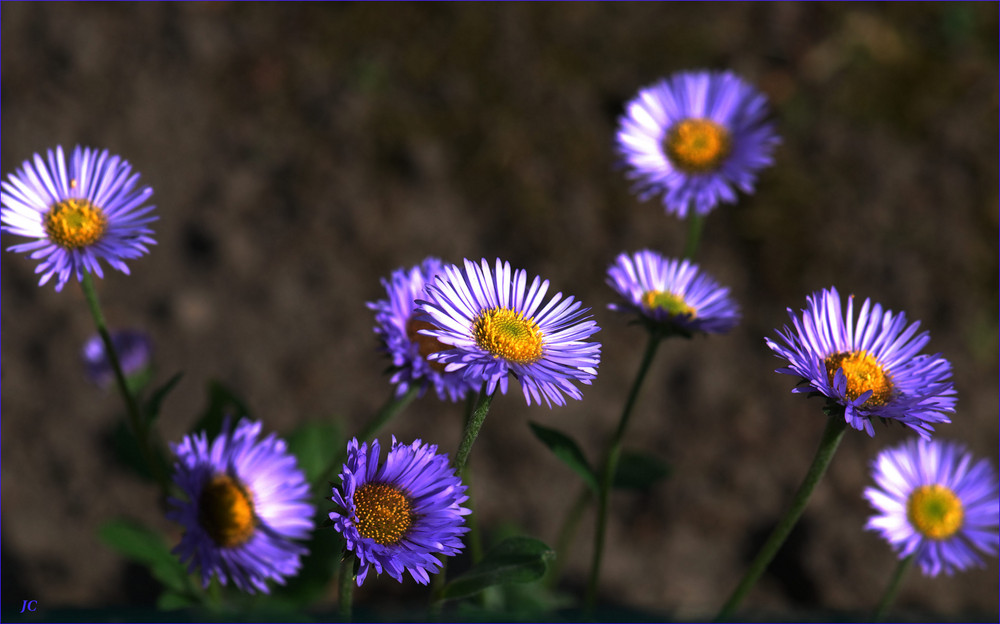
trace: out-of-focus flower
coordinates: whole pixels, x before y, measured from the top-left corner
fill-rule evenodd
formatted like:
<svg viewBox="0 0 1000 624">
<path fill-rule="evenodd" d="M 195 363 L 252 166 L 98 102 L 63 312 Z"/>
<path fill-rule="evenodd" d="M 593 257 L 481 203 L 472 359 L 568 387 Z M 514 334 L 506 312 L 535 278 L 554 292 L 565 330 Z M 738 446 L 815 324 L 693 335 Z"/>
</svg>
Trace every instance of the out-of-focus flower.
<svg viewBox="0 0 1000 624">
<path fill-rule="evenodd" d="M 394 271 L 389 279 L 382 279 L 388 298 L 368 303 L 368 307 L 376 312 L 376 322 L 375 331 L 381 340 L 384 351 L 391 357 L 393 368 L 391 380 L 397 386 L 397 395 L 403 395 L 414 385 L 421 387 L 421 394 L 428 384 L 433 385 L 440 399 L 456 402 L 465 398 L 470 391 L 478 391 L 481 384 L 473 386 L 460 372 L 446 373 L 444 364 L 428 360 L 428 355 L 451 348 L 432 337 L 419 333 L 422 329 L 435 329 L 433 325 L 418 317 L 415 301 L 424 296 L 425 286 L 441 271 L 442 263 L 438 258 L 428 257 L 422 263 L 407 270 L 401 269 Z"/>
<path fill-rule="evenodd" d="M 766 121 L 768 110 L 765 96 L 731 72 L 690 71 L 678 73 L 641 90 L 627 105 L 617 132 L 617 148 L 627 164 L 641 200 L 660 194 L 666 212 L 682 218 L 693 212 L 699 215 L 707 215 L 719 202 L 734 203 L 737 197 L 736 189 L 752 193 L 758 171 L 772 162 L 772 151 L 780 141 L 772 125 Z"/>
<path fill-rule="evenodd" d="M 126 381 L 144 376 L 149 370 L 152 358 L 152 342 L 148 334 L 140 330 L 125 329 L 110 331 L 112 345 L 116 352 Z M 88 378 L 95 384 L 103 388 L 110 386 L 115 380 L 114 371 L 106 352 L 104 342 L 99 334 L 94 334 L 83 346 L 81 355 Z"/>
<path fill-rule="evenodd" d="M 177 456 L 174 481 L 187 499 L 170 498 L 167 517 L 184 525 L 184 535 L 174 552 L 189 565 L 190 571 L 200 570 L 204 586 L 208 585 L 214 573 L 224 585 L 230 579 L 241 591 L 269 593 L 268 579 L 284 585 L 286 578 L 297 574 L 301 566 L 300 558 L 309 552 L 305 547 L 293 541 L 307 538 L 314 527 L 315 507 L 308 503 L 309 487 L 293 455 L 288 452 L 286 444 L 273 433 L 260 441 L 261 423 L 242 419 L 232 432 L 227 421 L 218 437 L 209 443 L 205 433 L 189 435 L 172 448 Z"/>
<path fill-rule="evenodd" d="M 913 555 L 926 576 L 935 576 L 942 572 L 946 574 L 984 565 L 982 554 L 994 555 L 998 552 L 1000 508 L 996 473 L 986 459 L 975 461 L 971 453 L 958 443 L 911 439 L 895 447 L 883 450 L 874 461 L 872 475 L 878 487 L 867 487 L 863 494 L 876 511 L 864 528 L 878 532 L 886 539 L 901 558 Z"/>
</svg>

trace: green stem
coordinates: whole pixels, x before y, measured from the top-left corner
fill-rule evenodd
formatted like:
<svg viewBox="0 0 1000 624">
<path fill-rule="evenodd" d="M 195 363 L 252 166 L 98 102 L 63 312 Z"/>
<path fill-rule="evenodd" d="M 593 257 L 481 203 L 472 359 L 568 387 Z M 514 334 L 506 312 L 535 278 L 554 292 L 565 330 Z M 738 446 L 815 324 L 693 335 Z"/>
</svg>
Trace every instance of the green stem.
<svg viewBox="0 0 1000 624">
<path fill-rule="evenodd" d="M 586 596 L 586 607 L 591 613 L 596 604 L 598 586 L 606 529 L 609 497 L 621 451 L 622 442 L 640 389 L 660 343 L 664 335 L 660 331 L 652 330 L 635 379 L 629 393 L 616 431 L 610 443 L 601 475 L 600 490 L 598 494 L 598 508 L 592 560 Z"/>
<path fill-rule="evenodd" d="M 902 584 L 902 580 L 912 566 L 915 556 L 911 554 L 900 561 L 888 586 L 877 608 L 874 621 L 879 622 L 883 621 L 888 611 L 895 599 Z"/>
<path fill-rule="evenodd" d="M 163 495 L 168 496 L 170 489 L 170 484 L 161 464 L 154 455 L 150 442 L 150 433 L 148 429 L 148 423 L 143 417 L 135 397 L 129 388 L 121 366 L 119 358 L 108 330 L 91 274 L 85 271 L 81 285 L 98 332 L 104 345 L 105 353 L 112 367 L 118 389 L 125 404 L 128 423 L 137 441 L 143 459 L 161 488 Z"/>
<path fill-rule="evenodd" d="M 373 418 L 357 436 L 359 442 L 366 442 L 371 440 L 383 427 L 416 398 L 420 390 L 420 386 L 411 386 L 406 393 L 400 396 L 392 395 L 380 409 Z M 343 447 L 320 473 L 316 484 L 325 485 L 330 481 L 341 466 L 346 454 L 346 447 Z"/>
<path fill-rule="evenodd" d="M 356 556 L 351 552 L 346 552 L 341 563 L 339 574 L 339 594 L 338 598 L 340 619 L 344 622 L 350 622 L 352 618 L 352 604 L 354 581 L 354 565 Z"/>
<path fill-rule="evenodd" d="M 814 459 L 787 512 L 781 519 L 761 548 L 742 580 L 715 618 L 716 622 L 726 620 L 736 609 L 767 567 L 788 536 L 801 515 L 812 493 L 824 474 L 846 430 L 846 422 L 842 415 L 833 414 L 829 417 Z"/>
<path fill-rule="evenodd" d="M 688 217 L 688 228 L 683 257 L 686 259 L 693 259 L 699 245 L 705 217 L 695 212 L 691 212 Z"/>
<path fill-rule="evenodd" d="M 421 388 L 416 385 L 411 385 L 409 389 L 401 396 L 395 396 L 390 397 L 379 411 L 363 430 L 357 435 L 360 442 L 370 441 L 382 428 L 417 397 Z"/>
<path fill-rule="evenodd" d="M 485 387 L 480 392 L 476 406 L 466 424 L 464 434 L 455 458 L 455 465 L 456 473 L 460 475 L 462 474 L 469 455 L 483 423 L 489 410 L 492 399 L 496 392 L 490 394 L 486 394 Z"/>
<path fill-rule="evenodd" d="M 556 547 L 557 556 L 547 572 L 545 583 L 547 587 L 551 588 L 555 586 L 567 561 L 570 546 L 580 520 L 592 499 L 592 490 L 584 485 L 565 518 L 557 538 Z"/>
</svg>

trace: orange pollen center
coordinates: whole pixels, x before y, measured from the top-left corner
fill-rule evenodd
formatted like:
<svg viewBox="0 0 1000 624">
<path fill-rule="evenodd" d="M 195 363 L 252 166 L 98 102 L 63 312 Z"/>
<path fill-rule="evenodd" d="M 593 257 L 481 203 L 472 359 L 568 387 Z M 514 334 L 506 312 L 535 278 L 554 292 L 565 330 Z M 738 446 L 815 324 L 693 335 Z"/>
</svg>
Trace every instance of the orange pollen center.
<svg viewBox="0 0 1000 624">
<path fill-rule="evenodd" d="M 646 308 L 651 310 L 660 309 L 665 311 L 671 316 L 690 315 L 693 319 L 696 315 L 696 310 L 687 304 L 682 296 L 666 291 L 651 290 L 644 293 L 642 297 L 642 303 Z"/>
<path fill-rule="evenodd" d="M 219 546 L 227 548 L 238 546 L 246 542 L 254 532 L 257 523 L 250 494 L 236 480 L 225 474 L 220 474 L 213 477 L 203 489 L 198 502 L 199 514 L 199 524 Z"/>
<path fill-rule="evenodd" d="M 731 151 L 731 142 L 728 130 L 721 125 L 711 120 L 702 118 L 692 118 L 683 120 L 671 126 L 664 139 L 664 152 L 676 169 L 689 173 L 716 171 Z"/>
<path fill-rule="evenodd" d="M 414 522 L 415 518 L 409 501 L 403 492 L 393 486 L 382 483 L 367 483 L 355 491 L 354 497 L 355 513 L 355 526 L 362 537 L 369 538 L 382 545 L 394 544 L 398 542 Z"/>
<path fill-rule="evenodd" d="M 478 345 L 496 358 L 501 357 L 509 361 L 520 364 L 530 364 L 541 358 L 543 350 L 543 334 L 535 321 L 526 317 L 521 313 L 505 308 L 492 308 L 481 312 L 474 322 L 472 331 Z"/>
<path fill-rule="evenodd" d="M 426 321 L 410 318 L 407 323 L 406 328 L 407 337 L 418 346 L 419 355 L 428 363 L 432 369 L 443 373 L 446 365 L 441 362 L 437 361 L 428 360 L 428 356 L 434 353 L 451 349 L 452 347 L 441 342 L 434 337 L 419 333 L 420 330 L 435 330 L 440 328 Z"/>
<path fill-rule="evenodd" d="M 936 484 L 919 486 L 911 493 L 907 502 L 907 517 L 916 530 L 926 537 L 937 540 L 947 539 L 953 535 L 962 527 L 964 518 L 964 511 L 962 503 L 958 496 L 951 490 L 944 486 Z"/>
<path fill-rule="evenodd" d="M 865 401 L 864 406 L 869 407 L 885 405 L 891 398 L 894 386 L 891 379 L 876 358 L 863 350 L 856 352 L 847 352 L 834 354 L 826 358 L 825 363 L 829 383 L 833 386 L 836 372 L 842 368 L 847 379 L 847 395 L 852 401 L 868 391 L 872 391 L 871 397 Z"/>
<path fill-rule="evenodd" d="M 107 228 L 108 220 L 102 209 L 96 206 L 86 199 L 73 198 L 63 200 L 53 205 L 45 214 L 43 218 L 43 224 L 47 237 L 56 244 L 65 249 L 76 249 L 89 246 L 101 239 Z"/>
</svg>

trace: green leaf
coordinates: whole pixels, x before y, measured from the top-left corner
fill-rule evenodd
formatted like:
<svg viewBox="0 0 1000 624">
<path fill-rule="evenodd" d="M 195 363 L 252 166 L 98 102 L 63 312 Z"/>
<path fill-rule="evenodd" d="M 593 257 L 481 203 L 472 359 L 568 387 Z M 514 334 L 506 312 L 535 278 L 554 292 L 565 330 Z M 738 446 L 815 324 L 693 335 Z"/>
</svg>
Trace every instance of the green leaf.
<svg viewBox="0 0 1000 624">
<path fill-rule="evenodd" d="M 297 459 L 299 468 L 303 471 L 308 482 L 313 483 L 320 479 L 325 477 L 324 473 L 344 450 L 345 445 L 340 426 L 333 422 L 325 421 L 321 422 L 306 422 L 285 437 L 289 450 Z M 323 487 L 329 486 L 324 482 Z"/>
<path fill-rule="evenodd" d="M 174 375 L 165 383 L 154 391 L 149 399 L 146 403 L 145 412 L 150 422 L 154 422 L 159 415 L 162 403 L 165 398 L 174 388 L 183 376 L 183 372 L 179 372 Z"/>
<path fill-rule="evenodd" d="M 560 459 L 578 474 L 588 486 L 595 492 L 599 491 L 598 479 L 579 447 L 570 437 L 557 430 L 542 426 L 536 423 L 530 422 L 529 424 L 536 437 L 551 450 Z"/>
<path fill-rule="evenodd" d="M 191 430 L 197 432 L 204 431 L 210 440 L 216 437 L 221 430 L 224 419 L 229 416 L 234 422 L 243 416 L 249 416 L 249 411 L 243 401 L 234 393 L 218 381 L 213 380 L 208 382 L 208 404 Z"/>
<path fill-rule="evenodd" d="M 133 522 L 119 519 L 107 522 L 99 529 L 99 536 L 103 541 L 126 558 L 146 566 L 150 569 L 151 574 L 167 588 L 180 593 L 185 593 L 188 587 L 188 575 L 182 563 L 171 553 L 170 549 L 159 534 Z"/>
<path fill-rule="evenodd" d="M 672 468 L 666 463 L 654 456 L 642 453 L 625 451 L 622 454 L 619 460 L 613 484 L 614 488 L 645 491 L 650 489 L 659 481 L 671 474 Z"/>
<path fill-rule="evenodd" d="M 512 583 L 528 583 L 542 578 L 547 570 L 548 562 L 555 556 L 555 552 L 544 543 L 536 539 L 527 537 L 512 537 L 506 539 L 486 553 L 483 559 L 471 569 L 448 582 L 439 596 L 441 600 L 458 599 L 476 594 L 491 586 Z"/>
<path fill-rule="evenodd" d="M 157 608 L 164 611 L 191 608 L 199 605 L 198 601 L 184 594 L 171 591 L 166 591 L 160 595 L 157 601 Z"/>
</svg>

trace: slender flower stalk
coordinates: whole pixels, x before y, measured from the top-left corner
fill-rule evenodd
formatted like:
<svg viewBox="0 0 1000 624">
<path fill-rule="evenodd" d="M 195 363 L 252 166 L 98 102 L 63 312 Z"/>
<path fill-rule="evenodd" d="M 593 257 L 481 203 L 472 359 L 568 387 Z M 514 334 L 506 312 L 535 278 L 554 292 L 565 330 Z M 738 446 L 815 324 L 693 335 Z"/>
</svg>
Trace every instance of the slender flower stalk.
<svg viewBox="0 0 1000 624">
<path fill-rule="evenodd" d="M 367 442 L 373 439 L 381 429 L 418 397 L 422 391 L 421 387 L 416 385 L 410 385 L 403 394 L 394 393 L 383 405 L 375 415 L 356 437 L 363 442 Z M 328 484 L 335 471 L 339 469 L 347 453 L 346 447 L 337 454 L 320 474 L 317 483 Z"/>
<path fill-rule="evenodd" d="M 696 212 L 688 215 L 688 229 L 684 249 L 683 258 L 689 260 L 693 260 L 699 246 L 705 218 L 705 215 Z"/>
<path fill-rule="evenodd" d="M 461 442 L 455 458 L 455 470 L 461 474 L 465 467 L 473 445 L 477 437 L 488 412 L 493 398 L 496 392 L 487 393 L 485 386 L 480 393 L 475 407 L 467 421 Z"/>
<path fill-rule="evenodd" d="M 796 493 L 788 510 L 778 523 L 761 548 L 739 584 L 715 618 L 716 622 L 724 621 L 730 617 L 770 563 L 785 541 L 804 510 L 812 493 L 824 474 L 846 430 L 847 421 L 835 414 L 829 417 L 815 456 L 802 483 Z"/>
<path fill-rule="evenodd" d="M 630 390 L 616 430 L 610 442 L 601 474 L 600 489 L 598 493 L 598 507 L 591 567 L 588 582 L 586 597 L 587 610 L 592 612 L 596 604 L 597 594 L 606 528 L 609 497 L 621 452 L 621 444 L 638 395 L 663 336 L 660 332 L 650 332 L 649 339 L 634 381 Z"/>
<path fill-rule="evenodd" d="M 884 621 L 886 614 L 894 602 L 900 588 L 903 580 L 912 566 L 915 557 L 912 554 L 905 557 L 899 561 L 895 571 L 880 601 L 875 614 L 874 621 L 879 622 Z"/>
<path fill-rule="evenodd" d="M 344 553 L 341 563 L 339 573 L 339 586 L 338 603 L 340 618 L 342 622 L 352 622 L 353 604 L 354 568 L 357 558 L 353 552 L 349 551 Z"/>
<path fill-rule="evenodd" d="M 151 443 L 148 423 L 143 414 L 133 393 L 129 387 L 120 362 L 114 343 L 108 330 L 93 280 L 89 272 L 84 272 L 81 279 L 81 285 L 97 330 L 101 338 L 108 361 L 114 374 L 114 378 L 125 406 L 129 427 L 135 437 L 142 457 L 161 489 L 163 496 L 170 495 L 170 482 L 155 454 Z"/>
</svg>

